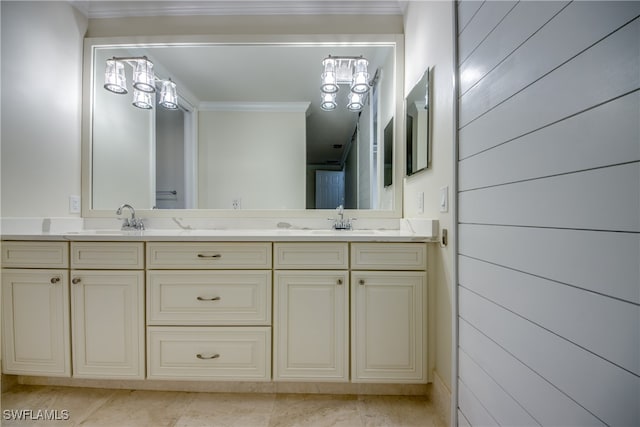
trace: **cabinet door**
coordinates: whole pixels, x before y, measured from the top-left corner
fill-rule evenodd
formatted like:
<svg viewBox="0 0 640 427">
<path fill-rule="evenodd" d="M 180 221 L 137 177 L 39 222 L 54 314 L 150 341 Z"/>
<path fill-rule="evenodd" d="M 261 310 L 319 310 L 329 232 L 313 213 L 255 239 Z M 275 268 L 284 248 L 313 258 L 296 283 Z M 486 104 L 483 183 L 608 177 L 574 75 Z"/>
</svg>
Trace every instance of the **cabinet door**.
<svg viewBox="0 0 640 427">
<path fill-rule="evenodd" d="M 401 382 L 426 383 L 426 340 L 425 334 L 426 308 L 426 272 L 384 272 L 362 271 L 352 273 L 351 279 L 352 353 L 352 381 L 357 382 Z"/>
<path fill-rule="evenodd" d="M 274 379 L 282 380 L 348 381 L 348 341 L 349 337 L 348 322 L 348 271 L 275 271 L 275 275 L 274 362 Z"/>
<path fill-rule="evenodd" d="M 2 270 L 2 298 L 3 372 L 8 374 L 62 376 L 71 376 L 69 324 L 69 287 L 67 270 L 23 270 Z"/>
<path fill-rule="evenodd" d="M 72 270 L 71 275 L 72 343 L 74 377 L 89 378 L 107 378 L 140 379 L 144 378 L 144 312 L 143 308 L 144 282 L 142 271 L 96 271 Z"/>
</svg>

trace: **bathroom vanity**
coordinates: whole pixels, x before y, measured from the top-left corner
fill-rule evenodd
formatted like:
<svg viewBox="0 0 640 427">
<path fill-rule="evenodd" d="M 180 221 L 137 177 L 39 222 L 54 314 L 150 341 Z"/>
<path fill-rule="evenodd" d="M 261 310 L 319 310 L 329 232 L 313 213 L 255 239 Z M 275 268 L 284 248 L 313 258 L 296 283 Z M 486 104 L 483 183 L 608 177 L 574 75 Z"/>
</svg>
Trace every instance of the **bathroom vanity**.
<svg viewBox="0 0 640 427">
<path fill-rule="evenodd" d="M 400 232 L 340 232 L 328 230 L 270 231 L 248 233 L 154 230 L 138 232 L 83 231 L 74 233 L 3 237 L 2 258 L 3 373 L 22 376 L 79 378 L 83 379 L 264 382 L 306 382 L 423 384 L 427 382 L 427 239 Z"/>
</svg>

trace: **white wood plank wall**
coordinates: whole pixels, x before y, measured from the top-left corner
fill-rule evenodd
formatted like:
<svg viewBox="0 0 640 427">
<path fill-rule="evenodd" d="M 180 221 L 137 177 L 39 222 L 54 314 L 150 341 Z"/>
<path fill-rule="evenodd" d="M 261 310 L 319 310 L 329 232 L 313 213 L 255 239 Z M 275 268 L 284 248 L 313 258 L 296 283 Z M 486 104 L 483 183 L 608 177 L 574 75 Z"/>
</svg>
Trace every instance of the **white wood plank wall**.
<svg viewBox="0 0 640 427">
<path fill-rule="evenodd" d="M 458 422 L 460 426 L 504 425 L 586 426 L 591 425 L 640 426 L 640 1 L 458 1 L 458 206 Z"/>
</svg>

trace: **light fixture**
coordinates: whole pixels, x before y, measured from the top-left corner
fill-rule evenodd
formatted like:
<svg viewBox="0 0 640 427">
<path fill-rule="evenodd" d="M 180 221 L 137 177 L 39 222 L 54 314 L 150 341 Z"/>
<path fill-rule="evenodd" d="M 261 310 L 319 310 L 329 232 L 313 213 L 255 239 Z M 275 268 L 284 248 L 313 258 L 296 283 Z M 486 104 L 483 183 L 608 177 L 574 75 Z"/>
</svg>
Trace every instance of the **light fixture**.
<svg viewBox="0 0 640 427">
<path fill-rule="evenodd" d="M 128 93 L 125 72 L 125 63 L 129 65 L 133 68 L 133 105 L 139 108 L 152 110 L 154 103 L 152 94 L 156 92 L 156 85 L 160 86 L 160 95 L 158 98 L 159 104 L 166 109 L 174 110 L 178 109 L 178 101 L 176 85 L 172 80 L 161 80 L 156 77 L 153 70 L 153 63 L 145 56 L 139 57 L 114 57 L 106 60 L 105 81 L 104 88 L 116 94 L 124 94 Z"/>
<path fill-rule="evenodd" d="M 368 61 L 361 56 L 357 57 L 343 56 L 345 57 L 335 57 L 330 55 L 322 61 L 323 71 L 321 75 L 321 108 L 326 111 L 330 111 L 337 108 L 336 99 L 336 95 L 339 89 L 339 85 L 349 85 L 350 89 L 348 109 L 352 111 L 357 111 L 361 110 L 366 99 L 366 95 L 375 82 L 369 81 L 368 65 Z"/>
<path fill-rule="evenodd" d="M 321 109 L 325 111 L 330 111 L 336 109 L 337 106 L 336 101 L 336 93 L 322 93 L 321 96 Z"/>
<path fill-rule="evenodd" d="M 133 102 L 132 104 L 136 107 L 143 109 L 153 109 L 153 101 L 151 93 L 142 91 L 134 88 L 133 95 Z"/>
<path fill-rule="evenodd" d="M 336 61 L 333 57 L 329 57 L 324 59 L 322 63 L 323 67 L 323 72 L 321 76 L 322 81 L 321 90 L 324 93 L 336 93 L 339 89 L 337 82 L 336 67 Z"/>
<path fill-rule="evenodd" d="M 155 78 L 153 70 L 153 63 L 145 57 L 142 58 L 137 60 L 136 65 L 133 76 L 133 86 L 140 91 L 148 93 L 155 93 Z"/>
<path fill-rule="evenodd" d="M 159 105 L 160 105 L 167 109 L 177 109 L 178 105 L 177 92 L 175 83 L 169 79 L 169 80 L 160 82 L 160 88 L 161 86 Z"/>
<path fill-rule="evenodd" d="M 126 80 L 123 63 L 114 59 L 108 59 L 106 62 L 105 81 L 104 88 L 114 93 L 119 94 L 125 94 L 128 92 L 126 88 Z"/>
<path fill-rule="evenodd" d="M 359 58 L 354 61 L 354 69 L 351 87 L 351 92 L 361 94 L 368 92 L 369 88 L 369 84 L 368 61 L 363 58 Z"/>
</svg>

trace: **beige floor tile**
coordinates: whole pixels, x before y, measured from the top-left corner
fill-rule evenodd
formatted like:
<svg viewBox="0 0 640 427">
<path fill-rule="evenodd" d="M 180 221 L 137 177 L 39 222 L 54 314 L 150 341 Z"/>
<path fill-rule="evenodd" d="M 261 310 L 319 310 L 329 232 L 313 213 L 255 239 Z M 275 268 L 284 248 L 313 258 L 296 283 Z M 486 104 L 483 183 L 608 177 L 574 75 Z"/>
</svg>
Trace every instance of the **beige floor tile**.
<svg viewBox="0 0 640 427">
<path fill-rule="evenodd" d="M 179 392 L 142 391 L 120 390 L 114 392 L 110 399 L 106 402 L 89 417 L 79 425 L 83 427 L 172 427 L 185 411 L 190 401 L 191 393 Z"/>
<path fill-rule="evenodd" d="M 70 417 L 67 421 L 22 421 L 2 420 L 2 426 L 28 426 L 43 427 L 47 426 L 120 427 L 303 427 L 439 427 L 444 425 L 435 412 L 434 406 L 425 398 L 417 396 L 356 396 L 308 394 L 212 393 L 117 390 L 48 386 L 29 386 L 19 385 L 2 394 L 2 409 L 68 410 Z"/>
<path fill-rule="evenodd" d="M 277 395 L 274 410 L 269 427 L 293 427 L 297 426 L 312 427 L 354 427 L 361 426 L 362 422 L 358 408 L 358 401 L 356 396 L 322 395 Z"/>
<path fill-rule="evenodd" d="M 179 427 L 267 427 L 273 411 L 275 400 L 275 394 L 238 394 L 216 393 L 194 393 L 185 413 L 179 419 L 174 426 Z"/>
<path fill-rule="evenodd" d="M 36 386 L 16 386 L 9 392 L 2 395 L 2 404 L 3 410 L 18 410 L 25 409 L 33 412 L 22 420 L 8 420 L 4 418 L 7 414 L 3 412 L 2 426 L 25 426 L 32 425 L 41 427 L 50 426 L 76 426 L 89 416 L 99 407 L 106 402 L 114 392 L 114 390 L 62 387 Z M 55 419 L 46 419 L 53 416 Z M 46 411 L 45 413 L 37 411 Z"/>
<path fill-rule="evenodd" d="M 365 426 L 370 427 L 439 427 L 444 425 L 435 412 L 434 406 L 425 397 L 411 396 L 360 396 L 359 401 L 362 418 Z"/>
</svg>

